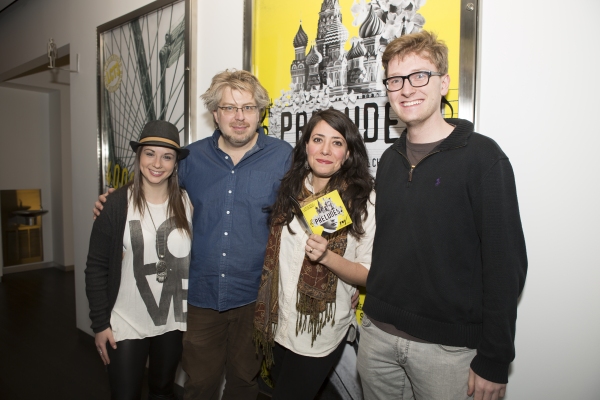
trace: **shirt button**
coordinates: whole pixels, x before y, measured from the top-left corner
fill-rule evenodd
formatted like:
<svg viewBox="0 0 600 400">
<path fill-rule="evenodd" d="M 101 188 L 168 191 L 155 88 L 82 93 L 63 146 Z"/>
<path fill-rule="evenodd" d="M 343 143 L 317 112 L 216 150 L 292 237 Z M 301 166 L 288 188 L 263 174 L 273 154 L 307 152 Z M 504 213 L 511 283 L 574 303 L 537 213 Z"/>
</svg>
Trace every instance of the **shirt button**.
<svg viewBox="0 0 600 400">
<path fill-rule="evenodd" d="M 225 156 L 225 159 L 229 159 L 229 157 L 227 156 Z"/>
<path fill-rule="evenodd" d="M 234 171 L 232 169 L 231 173 L 234 174 Z"/>
<path fill-rule="evenodd" d="M 230 214 L 230 211 L 226 211 L 226 214 Z"/>
<path fill-rule="evenodd" d="M 224 232 L 224 235 L 227 236 L 228 234 L 228 232 Z"/>
<path fill-rule="evenodd" d="M 226 256 L 226 253 L 222 253 L 223 256 Z"/>
<path fill-rule="evenodd" d="M 233 192 L 230 190 L 228 190 L 228 193 L 231 194 Z"/>
<path fill-rule="evenodd" d="M 225 274 L 223 274 L 220 276 L 224 278 L 225 276 Z"/>
</svg>

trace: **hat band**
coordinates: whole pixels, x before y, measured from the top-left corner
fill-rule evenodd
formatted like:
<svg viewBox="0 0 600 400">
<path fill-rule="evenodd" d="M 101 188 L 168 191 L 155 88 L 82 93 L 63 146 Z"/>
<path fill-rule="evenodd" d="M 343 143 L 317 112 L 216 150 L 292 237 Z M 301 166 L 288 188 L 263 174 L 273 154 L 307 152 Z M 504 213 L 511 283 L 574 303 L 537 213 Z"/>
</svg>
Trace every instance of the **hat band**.
<svg viewBox="0 0 600 400">
<path fill-rule="evenodd" d="M 138 142 L 141 144 L 150 141 L 157 142 L 155 141 L 162 142 L 175 146 L 176 148 L 180 148 L 180 145 L 176 142 L 172 140 L 163 138 L 161 137 L 147 137 L 142 139 Z"/>
</svg>

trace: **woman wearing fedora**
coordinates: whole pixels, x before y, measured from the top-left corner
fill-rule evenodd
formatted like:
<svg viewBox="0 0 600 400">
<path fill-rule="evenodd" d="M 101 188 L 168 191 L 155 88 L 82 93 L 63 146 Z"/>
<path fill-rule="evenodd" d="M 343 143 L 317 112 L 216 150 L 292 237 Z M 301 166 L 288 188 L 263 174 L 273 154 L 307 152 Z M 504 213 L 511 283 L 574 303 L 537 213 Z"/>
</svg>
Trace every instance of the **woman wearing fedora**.
<svg viewBox="0 0 600 400">
<path fill-rule="evenodd" d="M 188 268 L 190 259 L 192 206 L 186 192 L 179 187 L 177 172 L 178 161 L 186 157 L 189 151 L 180 147 L 178 130 L 171 122 L 150 121 L 143 129 L 139 142 L 129 142 L 136 155 L 133 181 L 113 193 L 105 204 L 102 214 L 95 220 L 91 236 L 86 271 L 86 289 L 97 350 L 108 371 L 112 399 L 139 399 L 146 362 L 149 358 L 149 399 L 175 399 L 173 384 L 182 349 L 182 334 L 186 329 Z"/>
</svg>

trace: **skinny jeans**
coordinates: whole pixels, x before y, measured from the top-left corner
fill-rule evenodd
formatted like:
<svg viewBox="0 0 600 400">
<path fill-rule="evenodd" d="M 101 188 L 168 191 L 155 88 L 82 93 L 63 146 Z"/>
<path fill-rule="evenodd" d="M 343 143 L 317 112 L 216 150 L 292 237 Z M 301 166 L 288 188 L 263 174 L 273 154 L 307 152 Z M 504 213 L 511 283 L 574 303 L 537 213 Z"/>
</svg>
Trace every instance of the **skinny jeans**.
<svg viewBox="0 0 600 400">
<path fill-rule="evenodd" d="M 109 346 L 105 346 L 111 363 L 107 365 L 112 400 L 137 400 L 141 399 L 143 377 L 147 360 L 149 361 L 148 378 L 149 391 L 148 400 L 167 400 L 176 399 L 173 389 L 176 371 L 181 358 L 183 332 L 176 330 L 153 337 L 119 341 L 116 350 Z"/>
</svg>

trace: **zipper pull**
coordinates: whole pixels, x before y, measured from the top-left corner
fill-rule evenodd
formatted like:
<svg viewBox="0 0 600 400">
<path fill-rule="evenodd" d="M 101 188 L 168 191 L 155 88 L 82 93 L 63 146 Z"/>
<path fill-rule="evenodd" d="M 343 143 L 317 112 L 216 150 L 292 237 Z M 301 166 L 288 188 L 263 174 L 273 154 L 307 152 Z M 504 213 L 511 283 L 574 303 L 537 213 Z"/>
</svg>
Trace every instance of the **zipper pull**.
<svg viewBox="0 0 600 400">
<path fill-rule="evenodd" d="M 413 165 L 411 165 L 411 168 L 409 172 L 409 177 L 408 181 L 411 182 L 412 182 L 412 176 L 415 166 Z"/>
</svg>

